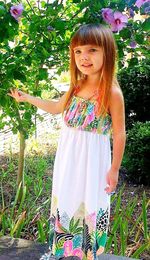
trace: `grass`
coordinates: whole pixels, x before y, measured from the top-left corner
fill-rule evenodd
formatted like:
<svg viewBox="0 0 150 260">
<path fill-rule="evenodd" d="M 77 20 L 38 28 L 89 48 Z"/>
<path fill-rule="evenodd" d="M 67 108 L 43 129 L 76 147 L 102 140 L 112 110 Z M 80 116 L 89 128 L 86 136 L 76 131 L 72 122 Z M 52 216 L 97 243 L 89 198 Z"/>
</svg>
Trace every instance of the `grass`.
<svg viewBox="0 0 150 260">
<path fill-rule="evenodd" d="M 0 205 L 2 205 L 0 211 L 0 235 L 10 235 L 14 237 L 24 238 L 44 243 L 44 242 L 48 241 L 49 228 L 50 203 L 52 184 L 52 176 L 53 166 L 59 133 L 57 130 L 54 134 L 45 134 L 44 137 L 39 140 L 29 139 L 26 151 L 24 175 L 25 186 L 21 203 L 18 203 L 18 199 L 19 189 L 16 191 L 16 176 L 18 161 L 17 154 L 8 153 L 7 157 L 0 158 L 1 162 L 0 171 L 1 171 L 0 178 Z M 135 195 L 133 199 L 128 197 L 127 203 L 125 203 L 124 196 L 127 186 L 121 185 L 117 193 L 112 196 L 111 200 L 111 220 L 108 235 L 108 239 L 105 251 L 109 253 L 113 253 L 117 255 L 129 256 L 135 258 L 144 257 L 143 259 L 149 259 L 144 256 L 149 254 L 148 251 L 150 247 L 150 235 L 148 231 L 148 207 L 150 203 L 145 192 L 142 192 L 141 207 L 138 207 L 139 197 Z"/>
<path fill-rule="evenodd" d="M 44 135 L 44 141 L 41 147 L 42 140 L 37 141 L 33 139 L 29 140 L 27 145 L 25 161 L 24 174 L 24 179 L 25 185 L 24 192 L 24 196 L 20 205 L 18 205 L 18 194 L 16 188 L 16 179 L 18 163 L 18 154 L 14 154 L 10 153 L 5 157 L 1 158 L 0 169 L 0 205 L 2 205 L 0 212 L 0 235 L 8 234 L 17 237 L 25 238 L 39 241 L 44 242 L 48 237 L 48 231 L 49 225 L 48 221 L 50 212 L 50 203 L 52 184 L 52 172 L 58 137 L 58 133 L 53 134 Z M 45 233 L 45 238 L 43 241 L 42 230 L 42 225 Z"/>
<path fill-rule="evenodd" d="M 111 202 L 114 206 L 112 210 L 111 215 L 112 220 L 110 226 L 110 230 L 108 239 L 106 247 L 106 252 L 112 252 L 117 255 L 121 255 L 139 259 L 142 253 L 146 251 L 148 252 L 150 248 L 150 234 L 148 231 L 148 208 L 150 204 L 150 200 L 147 197 L 145 191 L 143 193 L 142 202 L 142 206 L 138 213 L 138 217 L 135 221 L 135 211 L 136 213 L 139 198 L 136 195 L 133 199 L 129 197 L 127 205 L 122 202 L 123 193 L 127 186 L 123 185 L 118 193 L 112 196 Z"/>
</svg>

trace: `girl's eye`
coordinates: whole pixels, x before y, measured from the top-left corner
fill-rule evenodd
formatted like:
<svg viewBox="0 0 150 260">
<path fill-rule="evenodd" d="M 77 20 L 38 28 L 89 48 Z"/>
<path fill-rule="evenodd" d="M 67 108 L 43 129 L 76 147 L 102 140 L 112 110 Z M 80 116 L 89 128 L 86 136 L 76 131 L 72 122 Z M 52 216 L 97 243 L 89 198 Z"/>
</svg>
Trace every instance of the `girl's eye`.
<svg viewBox="0 0 150 260">
<path fill-rule="evenodd" d="M 73 53 L 78 54 L 80 53 L 80 50 L 77 50 Z"/>
<path fill-rule="evenodd" d="M 89 52 L 95 52 L 97 50 L 93 48 L 89 50 L 91 51 Z"/>
</svg>

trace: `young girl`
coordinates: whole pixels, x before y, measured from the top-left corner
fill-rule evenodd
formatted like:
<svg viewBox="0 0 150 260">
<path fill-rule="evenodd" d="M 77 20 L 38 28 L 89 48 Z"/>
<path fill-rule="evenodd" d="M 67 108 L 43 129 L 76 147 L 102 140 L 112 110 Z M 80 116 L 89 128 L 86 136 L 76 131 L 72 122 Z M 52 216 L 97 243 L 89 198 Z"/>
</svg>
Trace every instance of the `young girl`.
<svg viewBox="0 0 150 260">
<path fill-rule="evenodd" d="M 50 253 L 45 255 L 40 259 L 48 259 L 53 255 L 59 258 L 71 256 L 75 256 L 79 259 L 95 260 L 104 250 L 107 239 L 107 234 L 109 222 L 110 208 L 110 194 L 115 191 L 118 180 L 118 175 L 123 155 L 125 144 L 125 124 L 124 99 L 115 74 L 117 51 L 116 45 L 111 30 L 104 25 L 88 24 L 79 28 L 71 40 L 70 47 L 70 65 L 71 81 L 69 90 L 57 101 L 42 100 L 17 90 L 11 90 L 10 96 L 14 97 L 18 102 L 26 101 L 52 114 L 63 113 L 63 125 L 56 155 L 54 168 L 51 207 L 50 226 Z M 111 154 L 110 139 L 112 133 L 113 139 L 112 161 Z"/>
</svg>

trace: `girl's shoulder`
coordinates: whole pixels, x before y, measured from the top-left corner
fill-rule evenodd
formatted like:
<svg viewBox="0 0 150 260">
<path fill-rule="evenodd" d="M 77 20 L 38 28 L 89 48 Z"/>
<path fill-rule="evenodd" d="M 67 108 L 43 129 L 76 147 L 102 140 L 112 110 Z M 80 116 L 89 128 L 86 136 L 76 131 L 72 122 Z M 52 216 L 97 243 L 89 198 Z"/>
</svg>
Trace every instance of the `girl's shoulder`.
<svg viewBox="0 0 150 260">
<path fill-rule="evenodd" d="M 122 110 L 122 107 L 124 107 L 124 99 L 123 94 L 121 88 L 117 86 L 113 86 L 111 89 L 110 97 L 109 110 L 111 114 L 112 115 L 117 113 Z"/>
<path fill-rule="evenodd" d="M 113 99 L 113 101 L 114 101 L 119 98 L 119 99 L 122 98 L 123 98 L 123 94 L 121 89 L 119 85 L 114 85 L 111 87 L 110 94 L 110 100 Z"/>
</svg>

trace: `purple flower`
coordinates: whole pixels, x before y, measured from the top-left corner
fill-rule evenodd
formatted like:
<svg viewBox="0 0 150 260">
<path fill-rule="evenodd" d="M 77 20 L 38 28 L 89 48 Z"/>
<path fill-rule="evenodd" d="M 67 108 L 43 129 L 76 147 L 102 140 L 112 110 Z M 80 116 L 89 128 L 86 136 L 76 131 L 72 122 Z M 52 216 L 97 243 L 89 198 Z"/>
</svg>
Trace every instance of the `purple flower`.
<svg viewBox="0 0 150 260">
<path fill-rule="evenodd" d="M 130 47 L 132 48 L 136 48 L 137 43 L 135 41 L 131 41 L 133 42 L 130 42 Z"/>
<path fill-rule="evenodd" d="M 105 21 L 109 23 L 110 23 L 114 20 L 113 11 L 112 9 L 108 8 L 103 8 L 102 11 L 102 16 Z"/>
<path fill-rule="evenodd" d="M 47 30 L 51 32 L 52 31 L 54 31 L 54 28 L 51 26 L 47 26 Z"/>
<path fill-rule="evenodd" d="M 114 19 L 111 23 L 111 30 L 114 31 L 119 31 L 123 29 L 123 28 L 127 26 L 128 20 L 128 19 L 127 15 L 123 15 L 121 12 L 117 11 L 115 11 L 114 14 Z"/>
<path fill-rule="evenodd" d="M 133 18 L 134 16 L 134 12 L 132 8 L 129 8 L 129 16 Z"/>
<path fill-rule="evenodd" d="M 10 12 L 13 17 L 18 21 L 18 18 L 21 16 L 24 9 L 23 5 L 21 4 L 20 4 L 16 6 L 12 6 L 10 9 Z"/>
<path fill-rule="evenodd" d="M 150 6 L 149 6 L 144 9 L 144 10 L 146 14 L 150 13 Z"/>
<path fill-rule="evenodd" d="M 137 0 L 135 3 L 135 5 L 139 8 L 144 4 L 148 2 L 150 2 L 150 0 Z"/>
</svg>

